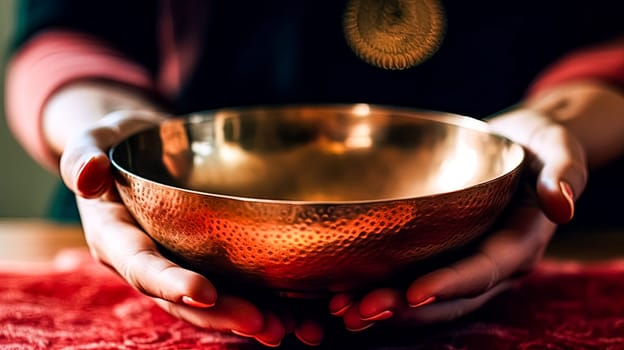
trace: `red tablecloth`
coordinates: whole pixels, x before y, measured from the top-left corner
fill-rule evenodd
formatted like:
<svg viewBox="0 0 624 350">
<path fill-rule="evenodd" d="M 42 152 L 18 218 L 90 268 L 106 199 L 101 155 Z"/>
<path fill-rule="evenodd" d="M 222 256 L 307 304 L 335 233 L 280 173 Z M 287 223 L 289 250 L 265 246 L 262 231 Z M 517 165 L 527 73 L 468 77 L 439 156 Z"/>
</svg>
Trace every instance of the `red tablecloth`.
<svg viewBox="0 0 624 350">
<path fill-rule="evenodd" d="M 232 335 L 202 330 L 169 316 L 149 299 L 129 287 L 117 276 L 84 255 L 66 252 L 53 263 L 32 264 L 0 262 L 0 349 L 240 349 L 263 348 L 254 342 Z M 449 324 L 407 331 L 401 331 L 379 328 L 359 334 L 336 333 L 325 342 L 324 348 L 366 349 L 624 349 L 624 261 L 585 265 L 567 262 L 545 262 L 518 286 L 498 296 L 479 311 L 462 320 Z M 282 347 L 289 348 L 300 345 L 293 341 L 286 341 Z"/>
</svg>

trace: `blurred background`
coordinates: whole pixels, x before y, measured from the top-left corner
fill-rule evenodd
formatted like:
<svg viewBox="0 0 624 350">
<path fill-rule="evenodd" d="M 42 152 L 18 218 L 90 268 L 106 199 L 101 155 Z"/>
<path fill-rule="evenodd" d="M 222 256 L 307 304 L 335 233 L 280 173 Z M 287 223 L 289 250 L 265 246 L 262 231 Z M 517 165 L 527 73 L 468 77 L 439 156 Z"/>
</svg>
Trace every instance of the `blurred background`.
<svg viewBox="0 0 624 350">
<path fill-rule="evenodd" d="M 39 217 L 44 215 L 47 209 L 49 199 L 55 185 L 58 181 L 56 175 L 47 171 L 30 159 L 20 146 L 16 142 L 7 127 L 4 111 L 3 98 L 0 102 L 0 211 L 0 217 Z M 4 96 L 4 76 L 11 36 L 14 24 L 15 0 L 0 0 L 0 64 L 2 68 L 0 75 L 3 83 L 0 87 L 0 91 Z"/>
</svg>

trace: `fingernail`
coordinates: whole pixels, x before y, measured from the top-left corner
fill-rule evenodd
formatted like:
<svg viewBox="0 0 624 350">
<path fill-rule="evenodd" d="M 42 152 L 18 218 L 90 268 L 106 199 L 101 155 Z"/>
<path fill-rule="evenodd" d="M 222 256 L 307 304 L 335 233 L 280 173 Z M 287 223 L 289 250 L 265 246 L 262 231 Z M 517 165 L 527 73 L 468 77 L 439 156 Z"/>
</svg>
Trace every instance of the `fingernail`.
<svg viewBox="0 0 624 350">
<path fill-rule="evenodd" d="M 281 345 L 281 341 L 273 342 L 263 340 L 257 337 L 254 338 L 254 339 L 263 345 L 269 347 L 277 347 Z"/>
<path fill-rule="evenodd" d="M 421 300 L 414 303 L 409 303 L 409 307 L 414 308 L 416 308 L 424 306 L 430 304 L 436 300 L 436 298 L 435 296 L 431 296 Z"/>
<path fill-rule="evenodd" d="M 375 323 L 371 323 L 367 324 L 358 328 L 354 328 L 346 327 L 347 330 L 353 332 L 358 332 L 363 331 L 373 326 L 374 324 Z"/>
<path fill-rule="evenodd" d="M 76 175 L 77 176 L 77 180 L 76 184 L 77 190 L 87 196 L 97 195 L 100 192 L 107 186 L 106 178 L 108 170 L 106 163 L 98 162 L 97 160 L 97 156 L 93 156 L 82 163 Z"/>
<path fill-rule="evenodd" d="M 89 159 L 82 161 L 77 169 L 74 174 L 74 175 L 77 179 L 79 176 L 84 170 L 87 165 L 94 157 L 89 158 Z"/>
<path fill-rule="evenodd" d="M 182 298 L 182 302 L 187 305 L 190 306 L 200 308 L 207 308 L 211 307 L 215 305 L 215 303 L 204 303 L 196 300 L 191 297 L 187 296 L 183 296 Z"/>
<path fill-rule="evenodd" d="M 378 321 L 385 320 L 392 317 L 395 314 L 391 311 L 389 310 L 385 310 L 381 312 L 371 316 L 365 317 L 361 317 L 361 320 L 366 321 Z"/>
<path fill-rule="evenodd" d="M 575 206 L 574 205 L 574 194 L 572 190 L 570 185 L 566 182 L 562 181 L 558 184 L 560 184 L 560 188 L 562 193 L 564 197 L 567 201 L 570 208 L 570 216 L 568 220 L 572 219 L 574 215 Z"/>
<path fill-rule="evenodd" d="M 351 302 L 350 302 L 341 308 L 335 311 L 330 311 L 330 313 L 334 316 L 343 316 L 346 311 L 351 307 L 353 303 Z"/>
<path fill-rule="evenodd" d="M 240 336 L 250 338 L 255 338 L 255 335 L 250 334 L 246 333 L 233 329 L 229 330 L 234 334 Z"/>
<path fill-rule="evenodd" d="M 298 339 L 303 343 L 309 346 L 319 346 L 321 343 L 321 341 L 311 341 L 303 337 L 296 331 L 295 330 L 295 334 Z"/>
</svg>

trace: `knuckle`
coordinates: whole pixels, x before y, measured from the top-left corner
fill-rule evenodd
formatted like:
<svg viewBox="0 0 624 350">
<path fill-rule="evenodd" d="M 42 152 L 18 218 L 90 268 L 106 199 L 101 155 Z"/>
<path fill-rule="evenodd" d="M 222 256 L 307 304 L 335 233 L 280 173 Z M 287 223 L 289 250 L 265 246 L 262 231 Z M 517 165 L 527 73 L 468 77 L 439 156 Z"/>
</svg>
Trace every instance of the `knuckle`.
<svg viewBox="0 0 624 350">
<path fill-rule="evenodd" d="M 162 299 L 174 301 L 178 299 L 176 295 L 171 295 L 170 291 L 162 287 L 166 284 L 162 283 L 158 283 L 158 286 L 156 292 L 158 297 L 162 298 Z M 164 280 L 167 273 L 173 269 L 177 268 L 175 265 L 167 263 L 160 267 L 157 272 L 158 280 Z M 182 291 L 181 294 L 188 295 L 188 291 Z"/>
<path fill-rule="evenodd" d="M 499 283 L 503 275 L 498 263 L 496 261 L 489 253 L 481 249 L 478 254 L 485 263 L 485 270 L 487 271 L 488 275 L 483 286 L 483 290 L 489 290 Z"/>
<path fill-rule="evenodd" d="M 142 280 L 137 276 L 141 275 L 136 270 L 142 266 L 142 262 L 150 252 L 146 251 L 139 251 L 129 257 L 120 263 L 119 267 L 117 270 L 120 275 L 132 286 L 144 294 L 150 294 L 147 288 L 143 284 Z"/>
<path fill-rule="evenodd" d="M 433 285 L 437 287 L 433 287 L 438 290 L 438 297 L 449 298 L 456 296 L 458 292 L 458 284 L 461 284 L 465 278 L 457 266 L 453 265 L 442 267 L 432 273 L 428 274 L 423 279 L 417 280 L 422 284 L 418 287 Z"/>
<path fill-rule="evenodd" d="M 169 314 L 178 319 L 183 320 L 184 320 L 184 318 L 181 314 L 179 308 L 177 305 L 170 302 L 166 302 L 162 303 L 159 303 L 164 310 Z"/>
<path fill-rule="evenodd" d="M 189 295 L 189 282 L 181 286 L 177 278 L 168 278 L 171 270 L 172 272 L 178 266 L 160 257 L 157 252 L 148 249 L 144 249 L 136 252 L 119 262 L 116 266 L 115 270 L 133 287 L 142 293 L 149 296 L 154 297 L 175 303 L 184 295 Z"/>
</svg>

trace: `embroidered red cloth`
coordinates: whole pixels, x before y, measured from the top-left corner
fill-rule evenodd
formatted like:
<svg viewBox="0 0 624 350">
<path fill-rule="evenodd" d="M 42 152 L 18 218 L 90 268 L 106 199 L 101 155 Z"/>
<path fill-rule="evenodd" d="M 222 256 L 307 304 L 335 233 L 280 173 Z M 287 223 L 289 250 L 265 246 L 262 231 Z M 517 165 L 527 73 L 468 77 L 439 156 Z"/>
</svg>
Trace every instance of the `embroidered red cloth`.
<svg viewBox="0 0 624 350">
<path fill-rule="evenodd" d="M 82 253 L 66 253 L 59 256 L 54 263 L 33 264 L 0 262 L 0 349 L 202 349 L 219 350 L 264 348 L 255 342 L 232 335 L 199 329 L 169 315 L 154 304 L 152 300 L 138 293 L 108 269 L 94 262 Z M 371 332 L 348 334 L 327 339 L 323 347 L 331 349 L 556 349 L 624 349 L 624 260 L 590 265 L 568 262 L 545 261 L 516 287 L 499 295 L 479 311 L 462 320 L 448 324 L 408 331 L 401 331 L 378 328 Z M 299 343 L 286 341 L 281 348 L 300 347 Z"/>
</svg>

